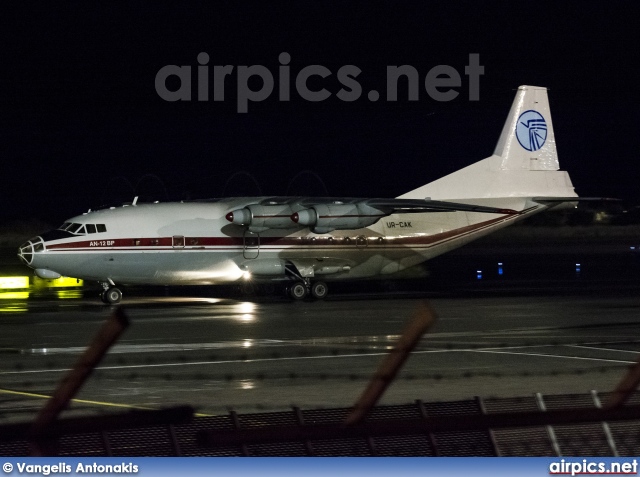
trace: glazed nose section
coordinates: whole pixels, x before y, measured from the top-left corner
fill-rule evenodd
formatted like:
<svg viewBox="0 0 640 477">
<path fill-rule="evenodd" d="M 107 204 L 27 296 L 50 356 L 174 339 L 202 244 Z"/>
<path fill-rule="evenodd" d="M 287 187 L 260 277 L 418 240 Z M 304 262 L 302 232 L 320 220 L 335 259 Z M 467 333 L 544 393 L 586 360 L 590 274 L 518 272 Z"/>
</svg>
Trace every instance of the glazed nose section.
<svg viewBox="0 0 640 477">
<path fill-rule="evenodd" d="M 25 264 L 30 266 L 33 262 L 34 254 L 45 250 L 44 243 L 41 237 L 35 237 L 25 243 L 19 247 L 18 256 Z"/>
<path fill-rule="evenodd" d="M 32 243 L 29 241 L 20 246 L 18 253 L 19 258 L 27 265 L 31 265 L 33 258 L 33 248 Z"/>
</svg>

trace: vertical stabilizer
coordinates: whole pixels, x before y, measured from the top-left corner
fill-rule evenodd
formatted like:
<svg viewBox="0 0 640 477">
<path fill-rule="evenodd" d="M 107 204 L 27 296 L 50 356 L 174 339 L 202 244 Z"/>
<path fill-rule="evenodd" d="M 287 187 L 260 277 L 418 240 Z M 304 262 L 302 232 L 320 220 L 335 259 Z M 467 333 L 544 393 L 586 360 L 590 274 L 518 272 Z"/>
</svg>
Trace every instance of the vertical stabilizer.
<svg viewBox="0 0 640 477">
<path fill-rule="evenodd" d="M 421 187 L 404 194 L 400 198 L 430 198 L 438 200 L 475 199 L 514 197 L 576 197 L 575 191 L 567 173 L 559 170 L 559 164 L 553 127 L 546 88 L 533 86 L 520 86 L 506 120 L 493 155 Z"/>
<path fill-rule="evenodd" d="M 493 155 L 502 157 L 501 169 L 512 170 L 516 169 L 535 170 L 559 170 L 559 164 L 553 127 L 546 88 L 533 86 L 520 86 L 517 93 Z"/>
</svg>

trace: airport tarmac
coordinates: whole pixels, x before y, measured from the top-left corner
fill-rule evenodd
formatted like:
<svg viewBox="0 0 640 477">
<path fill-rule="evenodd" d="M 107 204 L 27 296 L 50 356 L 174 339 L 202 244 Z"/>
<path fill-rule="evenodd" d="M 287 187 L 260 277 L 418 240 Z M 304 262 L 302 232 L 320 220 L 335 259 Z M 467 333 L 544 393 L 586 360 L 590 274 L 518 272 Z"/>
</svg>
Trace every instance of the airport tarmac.
<svg viewBox="0 0 640 477">
<path fill-rule="evenodd" d="M 183 296 L 178 297 L 127 295 L 122 305 L 132 323 L 77 396 L 70 413 L 101 413 L 136 408 L 155 408 L 188 403 L 205 415 L 220 414 L 232 409 L 243 412 L 284 410 L 296 405 L 305 408 L 352 406 L 422 300 L 427 300 L 439 317 L 434 327 L 424 336 L 381 402 L 400 405 L 419 399 L 430 401 L 466 399 L 477 395 L 484 397 L 526 396 L 533 393 L 554 394 L 612 390 L 640 353 L 640 290 L 639 286 L 560 289 L 554 285 L 535 293 L 489 286 L 449 292 L 420 291 L 384 293 L 337 294 L 322 302 L 291 302 L 278 298 L 243 299 Z M 50 296 L 3 300 L 0 316 L 0 423 L 32 418 L 114 308 L 101 304 L 98 298 L 77 292 L 60 299 Z"/>
</svg>

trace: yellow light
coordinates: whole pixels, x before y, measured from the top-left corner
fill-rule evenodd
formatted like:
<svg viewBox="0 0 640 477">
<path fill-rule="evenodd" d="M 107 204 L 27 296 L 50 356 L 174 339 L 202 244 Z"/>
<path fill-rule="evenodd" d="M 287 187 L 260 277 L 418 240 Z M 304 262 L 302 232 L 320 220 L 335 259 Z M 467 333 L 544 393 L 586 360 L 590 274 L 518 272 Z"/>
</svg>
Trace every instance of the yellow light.
<svg viewBox="0 0 640 477">
<path fill-rule="evenodd" d="M 0 292 L 0 313 L 23 313 L 28 311 L 27 300 L 29 296 L 28 290 L 23 292 Z M 10 300 L 4 303 L 2 300 Z M 21 301 L 15 301 L 17 300 L 23 300 Z"/>
<path fill-rule="evenodd" d="M 0 277 L 0 289 L 4 290 L 5 289 L 29 289 L 29 276 L 14 276 L 12 277 Z"/>
<path fill-rule="evenodd" d="M 24 313 L 28 311 L 28 307 L 26 301 L 21 301 L 19 302 L 8 302 L 0 306 L 0 313 L 7 313 L 11 314 L 20 313 Z"/>
<path fill-rule="evenodd" d="M 0 299 L 28 299 L 29 295 L 28 291 L 24 292 L 0 292 Z"/>
<path fill-rule="evenodd" d="M 42 279 L 38 277 L 34 277 L 34 287 L 53 288 L 75 288 L 83 286 L 83 280 L 70 277 L 61 277 L 57 279 Z"/>
<path fill-rule="evenodd" d="M 82 298 L 83 294 L 82 290 L 56 290 L 56 294 L 57 298 L 62 299 L 73 299 Z"/>
</svg>

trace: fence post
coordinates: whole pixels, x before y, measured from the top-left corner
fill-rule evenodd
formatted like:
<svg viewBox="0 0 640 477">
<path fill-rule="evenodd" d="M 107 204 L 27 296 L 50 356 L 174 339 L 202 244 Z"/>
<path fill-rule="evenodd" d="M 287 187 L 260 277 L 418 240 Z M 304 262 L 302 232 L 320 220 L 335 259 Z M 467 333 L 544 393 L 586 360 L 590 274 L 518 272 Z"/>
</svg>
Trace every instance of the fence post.
<svg viewBox="0 0 640 477">
<path fill-rule="evenodd" d="M 48 426 L 55 422 L 58 416 L 68 405 L 109 349 L 113 345 L 128 326 L 129 321 L 122 308 L 118 307 L 100 329 L 84 352 L 67 375 L 63 378 L 54 392 L 45 405 L 38 414 L 31 428 L 31 455 L 38 456 L 56 453 L 56 443 L 50 439 L 43 439 L 42 437 Z"/>
<path fill-rule="evenodd" d="M 603 430 L 605 434 L 608 444 L 611 450 L 614 457 L 618 457 L 619 456 L 615 442 L 609 426 L 608 422 L 604 421 L 602 423 Z M 591 394 L 595 407 L 602 410 L 602 405 L 600 399 L 596 390 L 591 390 Z"/>
<path fill-rule="evenodd" d="M 550 425 L 545 425 L 553 449 L 557 456 L 562 456 L 562 455 L 553 427 Z M 538 407 L 541 412 L 546 412 L 546 406 L 544 402 L 543 397 L 541 393 L 536 393 L 535 396 Z"/>
<path fill-rule="evenodd" d="M 304 418 L 301 409 L 297 406 L 293 406 L 293 410 L 296 418 L 297 424 L 301 427 L 305 425 Z M 308 456 L 314 456 L 315 454 L 311 442 L 307 439 L 305 439 L 304 442 L 306 452 Z"/>
<path fill-rule="evenodd" d="M 409 322 L 392 351 L 386 355 L 366 388 L 354 406 L 353 410 L 347 417 L 344 424 L 348 426 L 361 422 L 367 414 L 376 404 L 387 388 L 395 378 L 400 369 L 425 332 L 431 327 L 436 320 L 436 314 L 426 300 L 419 303 L 417 310 L 413 317 Z"/>
<path fill-rule="evenodd" d="M 107 457 L 111 457 L 113 456 L 111 447 L 107 431 L 101 431 L 101 437 L 102 441 L 105 451 L 105 453 Z"/>
<path fill-rule="evenodd" d="M 181 457 L 181 451 L 180 447 L 175 430 L 175 426 L 173 424 L 169 424 L 168 427 L 168 431 L 171 444 L 173 452 L 176 457 Z"/>
<path fill-rule="evenodd" d="M 635 364 L 631 366 L 626 374 L 604 404 L 603 408 L 608 409 L 621 406 L 628 400 L 637 388 L 640 383 L 640 356 Z"/>
<path fill-rule="evenodd" d="M 434 456 L 438 457 L 440 454 L 437 444 L 437 440 L 433 432 L 428 431 L 428 435 L 430 443 Z M 428 415 L 426 409 L 422 400 L 417 400 L 416 403 L 419 409 L 421 416 L 423 420 L 428 420 Z"/>
<path fill-rule="evenodd" d="M 489 428 L 487 429 L 494 451 L 496 457 L 501 457 L 501 453 L 497 444 L 497 440 L 495 438 L 495 434 L 493 429 Z M 475 399 L 482 415 L 488 415 L 483 399 L 479 396 L 476 396 Z"/>
<path fill-rule="evenodd" d="M 237 413 L 235 410 L 229 410 L 230 414 L 233 424 L 233 425 L 236 430 L 240 430 L 242 428 L 241 427 Z M 241 443 L 240 446 L 243 456 L 247 457 L 251 455 L 249 452 L 248 447 L 245 443 Z"/>
</svg>

